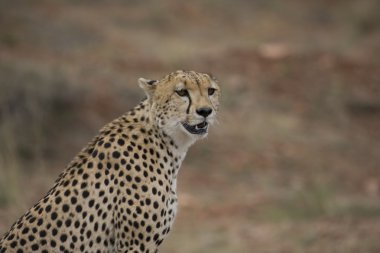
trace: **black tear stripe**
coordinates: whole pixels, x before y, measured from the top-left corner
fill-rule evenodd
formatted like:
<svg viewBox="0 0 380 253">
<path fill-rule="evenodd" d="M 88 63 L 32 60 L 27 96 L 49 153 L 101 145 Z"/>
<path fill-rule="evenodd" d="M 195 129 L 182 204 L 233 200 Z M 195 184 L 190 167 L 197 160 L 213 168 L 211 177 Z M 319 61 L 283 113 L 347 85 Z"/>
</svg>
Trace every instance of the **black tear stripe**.
<svg viewBox="0 0 380 253">
<path fill-rule="evenodd" d="M 188 96 L 187 96 L 189 100 L 189 104 L 187 109 L 186 112 L 188 115 L 190 111 L 190 109 L 192 102 L 190 95 L 189 93 Z"/>
</svg>

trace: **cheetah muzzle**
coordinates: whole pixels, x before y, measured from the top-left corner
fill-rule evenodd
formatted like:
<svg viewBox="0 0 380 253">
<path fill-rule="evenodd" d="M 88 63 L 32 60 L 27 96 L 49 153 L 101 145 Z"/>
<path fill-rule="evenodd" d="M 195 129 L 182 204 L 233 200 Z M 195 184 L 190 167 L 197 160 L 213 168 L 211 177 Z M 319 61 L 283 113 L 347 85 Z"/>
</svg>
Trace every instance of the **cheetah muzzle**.
<svg viewBox="0 0 380 253">
<path fill-rule="evenodd" d="M 52 252 L 131 253 L 155 253 L 171 229 L 177 212 L 177 201 L 176 186 L 178 172 L 189 147 L 196 141 L 206 136 L 209 128 L 214 122 L 219 103 L 220 90 L 217 81 L 209 75 L 190 71 L 176 71 L 159 80 L 150 80 L 141 78 L 137 81 L 148 97 L 131 110 L 103 127 L 98 134 L 72 161 L 58 178 L 55 184 L 43 198 L 20 218 L 0 240 L 0 253 Z"/>
<path fill-rule="evenodd" d="M 199 135 L 206 134 L 208 131 L 208 122 L 204 121 L 203 122 L 195 125 L 189 125 L 188 123 L 184 122 L 183 121 L 182 125 L 189 133 Z"/>
</svg>

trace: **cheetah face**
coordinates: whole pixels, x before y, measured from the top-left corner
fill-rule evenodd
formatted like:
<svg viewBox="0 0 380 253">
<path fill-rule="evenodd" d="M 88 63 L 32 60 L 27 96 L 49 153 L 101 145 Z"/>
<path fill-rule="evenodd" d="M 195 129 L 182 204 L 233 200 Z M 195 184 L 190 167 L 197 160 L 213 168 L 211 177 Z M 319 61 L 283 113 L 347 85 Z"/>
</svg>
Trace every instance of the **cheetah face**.
<svg viewBox="0 0 380 253">
<path fill-rule="evenodd" d="M 158 81 L 151 81 L 144 79 L 139 79 L 141 87 L 145 87 L 144 90 L 149 90 L 147 93 L 151 100 L 152 108 L 151 113 L 154 121 L 157 126 L 176 139 L 181 138 L 199 139 L 207 136 L 209 125 L 214 123 L 219 104 L 220 89 L 215 79 L 206 74 L 199 73 L 192 71 L 178 71 L 169 75 Z"/>
<path fill-rule="evenodd" d="M 191 136 L 203 137 L 207 135 L 209 124 L 214 122 L 217 109 L 216 102 L 215 100 L 217 95 L 215 92 L 217 90 L 217 86 L 213 82 L 205 81 L 202 83 L 196 85 L 188 80 L 184 80 L 177 83 L 175 86 L 173 98 L 174 102 L 178 105 L 179 113 L 185 116 L 178 115 L 180 120 L 178 125 L 181 126 L 183 131 Z"/>
</svg>

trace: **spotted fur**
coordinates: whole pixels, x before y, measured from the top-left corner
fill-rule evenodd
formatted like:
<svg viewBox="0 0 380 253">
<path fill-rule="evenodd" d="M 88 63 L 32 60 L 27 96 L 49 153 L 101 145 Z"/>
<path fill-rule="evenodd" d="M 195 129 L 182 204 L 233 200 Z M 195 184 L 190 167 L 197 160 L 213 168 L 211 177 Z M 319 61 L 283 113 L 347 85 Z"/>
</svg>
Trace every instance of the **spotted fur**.
<svg viewBox="0 0 380 253">
<path fill-rule="evenodd" d="M 166 76 L 158 81 L 140 78 L 139 83 L 146 93 L 148 97 L 133 109 L 105 126 L 100 132 L 73 160 L 59 177 L 51 190 L 13 225 L 0 241 L 0 253 L 11 252 L 19 253 L 28 252 L 92 252 L 96 253 L 117 252 L 149 253 L 157 252 L 159 246 L 171 229 L 177 209 L 176 183 L 178 171 L 189 147 L 197 140 L 206 136 L 208 124 L 213 122 L 217 110 L 220 91 L 217 83 L 210 75 L 189 71 L 177 71 Z M 200 115 L 200 108 L 207 108 L 209 115 Z"/>
</svg>

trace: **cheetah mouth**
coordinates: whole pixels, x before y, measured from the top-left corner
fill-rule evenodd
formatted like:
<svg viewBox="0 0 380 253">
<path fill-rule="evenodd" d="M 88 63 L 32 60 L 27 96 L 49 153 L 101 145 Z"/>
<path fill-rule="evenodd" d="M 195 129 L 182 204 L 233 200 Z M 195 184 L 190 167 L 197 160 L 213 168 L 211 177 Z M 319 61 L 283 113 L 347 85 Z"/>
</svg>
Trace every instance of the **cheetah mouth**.
<svg viewBox="0 0 380 253">
<path fill-rule="evenodd" d="M 207 133 L 208 125 L 209 124 L 205 121 L 202 121 L 204 122 L 194 125 L 190 125 L 185 122 L 182 122 L 183 127 L 190 133 L 199 135 Z"/>
</svg>

